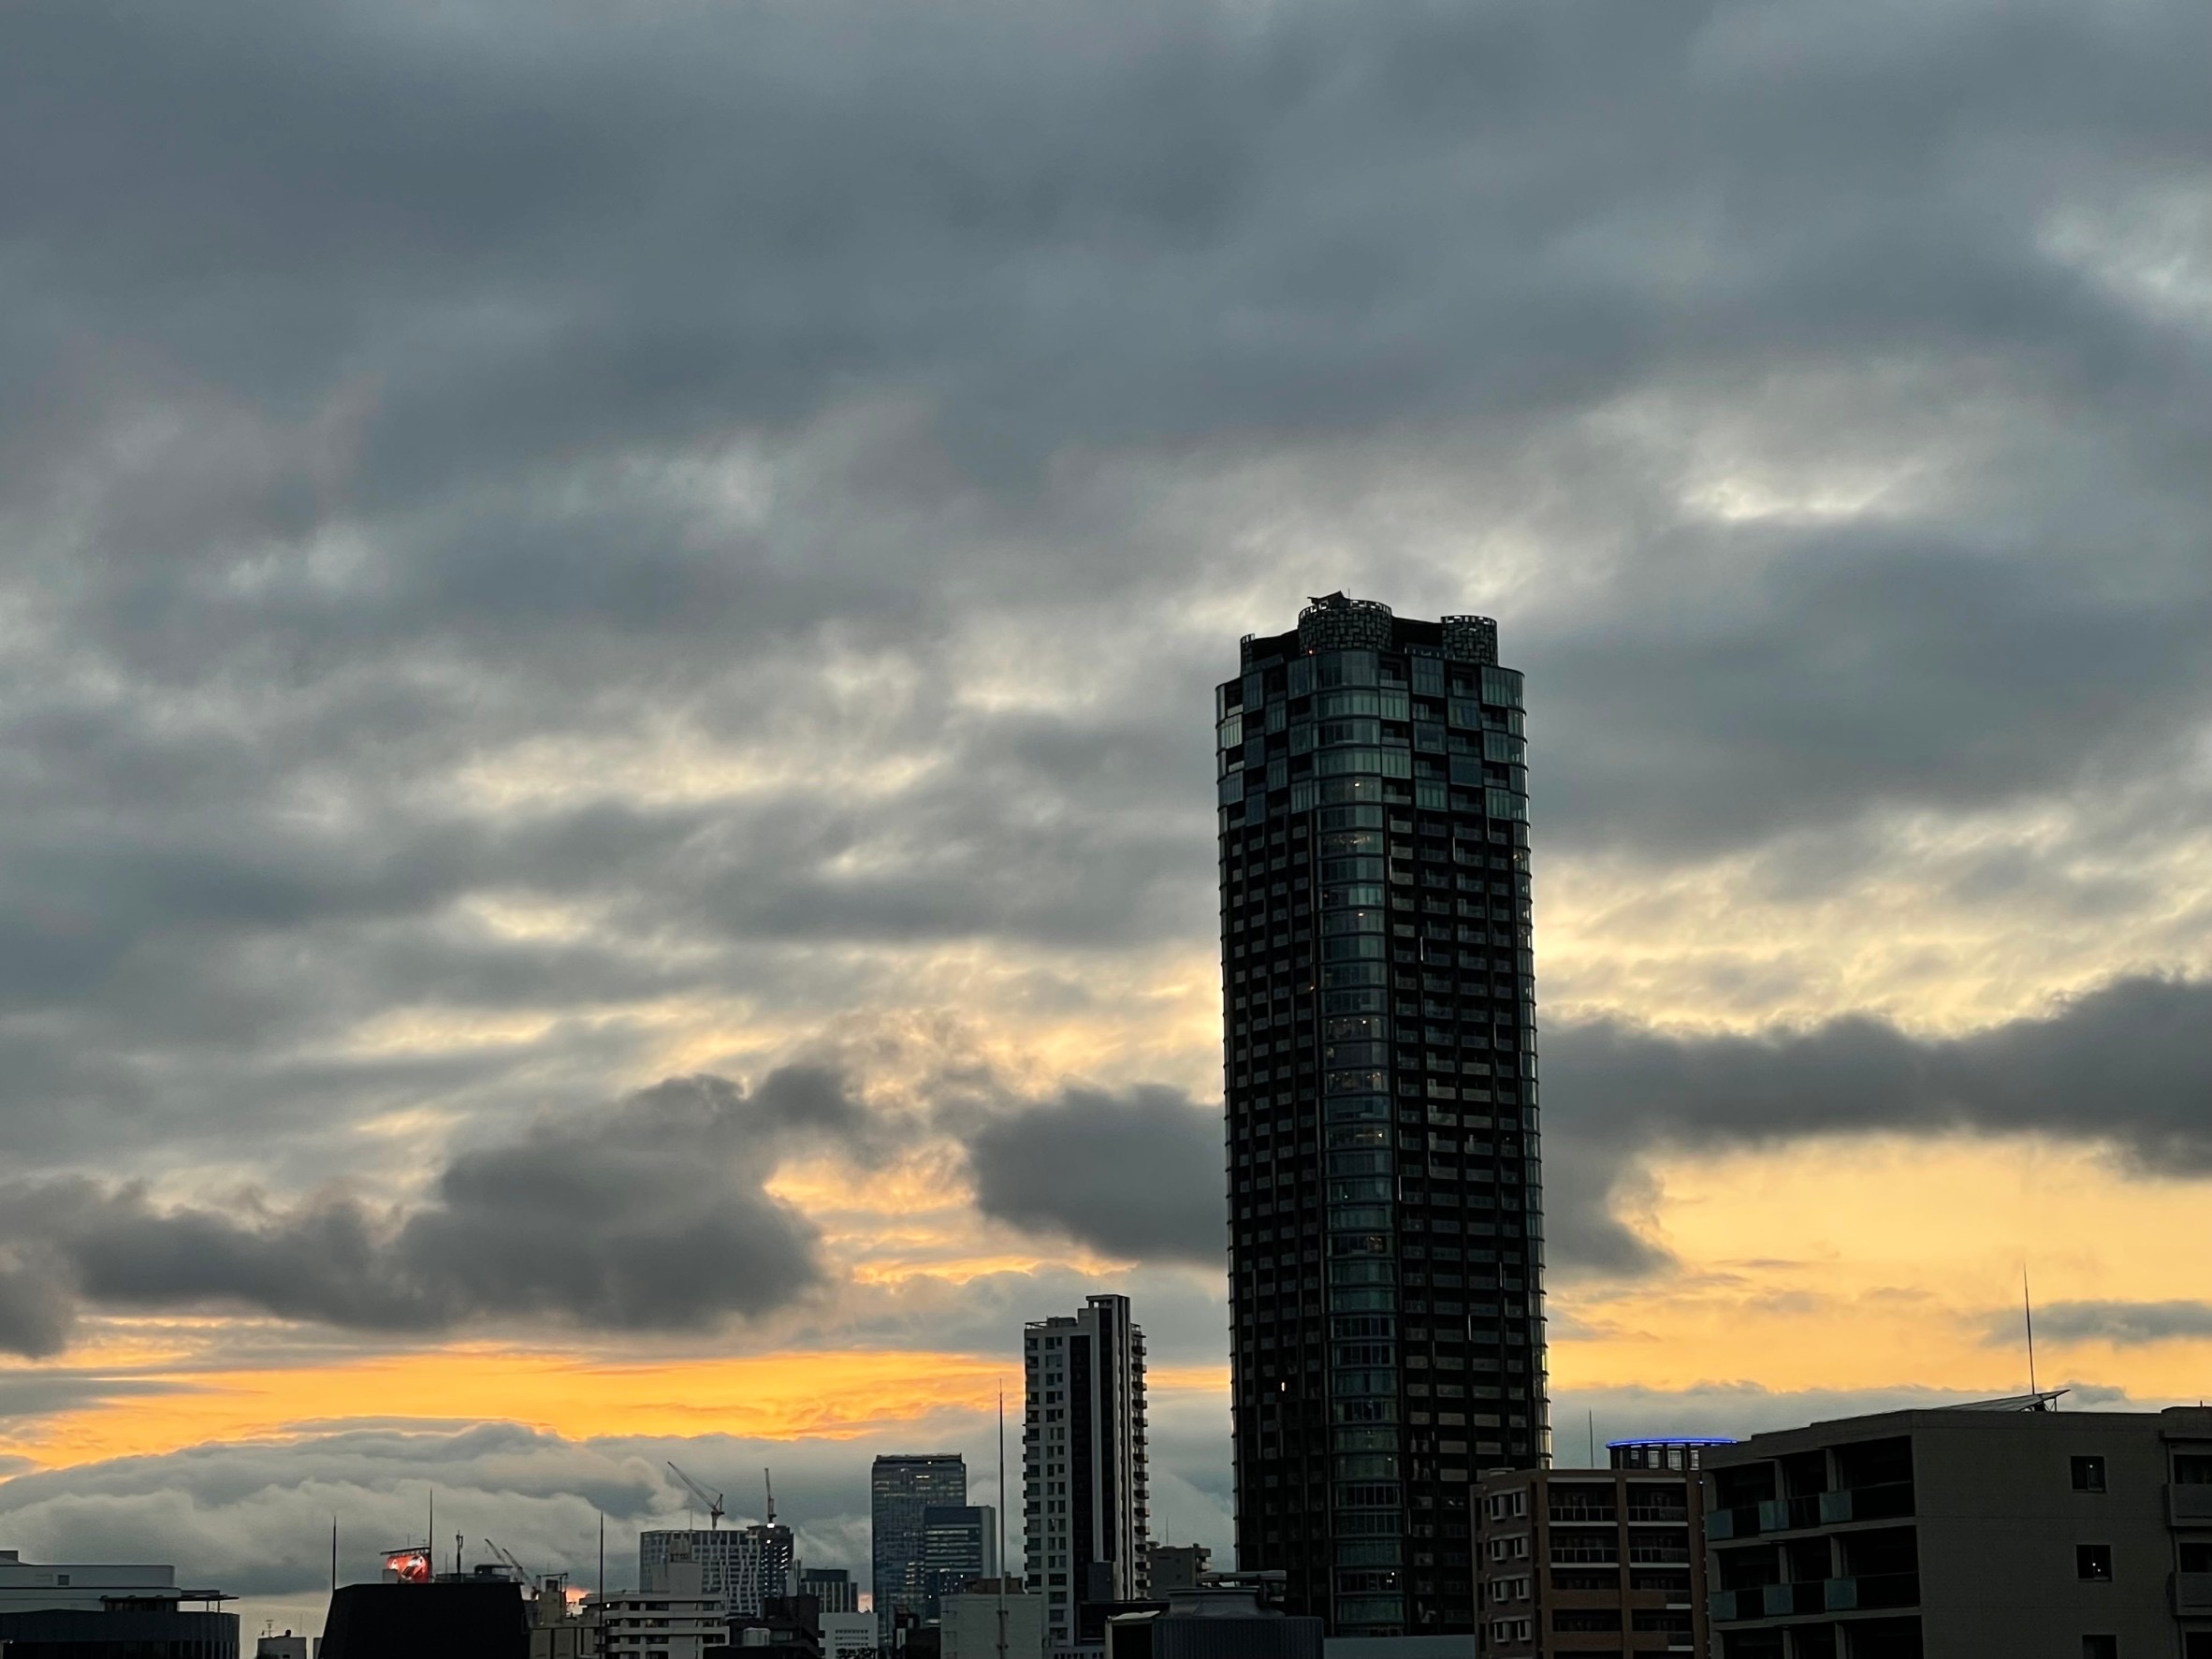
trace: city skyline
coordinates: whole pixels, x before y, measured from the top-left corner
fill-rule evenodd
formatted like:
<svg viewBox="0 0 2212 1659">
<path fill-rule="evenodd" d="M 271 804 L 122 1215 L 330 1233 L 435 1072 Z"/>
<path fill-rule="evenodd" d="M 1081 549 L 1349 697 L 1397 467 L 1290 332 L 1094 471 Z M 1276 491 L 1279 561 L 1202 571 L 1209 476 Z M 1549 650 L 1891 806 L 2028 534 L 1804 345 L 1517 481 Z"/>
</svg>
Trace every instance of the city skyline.
<svg viewBox="0 0 2212 1659">
<path fill-rule="evenodd" d="M 1312 596 L 1345 591 L 1414 618 L 1496 618 L 1539 762 L 1530 872 L 1541 1003 L 1547 1346 L 1559 1435 L 1726 1434 L 2026 1389 L 2020 1273 L 2032 1283 L 2040 1382 L 2145 1409 L 2198 1399 L 2212 1354 L 2212 524 L 2204 7 L 1666 1 L 1598 22 L 1577 7 L 998 3 L 319 4 L 21 0 L 0 23 L 10 174 L 0 239 L 0 1544 L 32 1560 L 167 1560 L 295 1629 L 320 1617 L 333 1512 L 348 1575 L 426 1522 L 585 1576 L 695 1508 L 671 1461 L 754 1521 L 764 1464 L 806 1563 L 866 1569 L 867 1465 L 880 1452 L 953 1450 L 982 1485 L 1027 1319 L 1126 1294 L 1145 1332 L 1153 1532 L 1232 1559 L 1214 688 Z"/>
</svg>

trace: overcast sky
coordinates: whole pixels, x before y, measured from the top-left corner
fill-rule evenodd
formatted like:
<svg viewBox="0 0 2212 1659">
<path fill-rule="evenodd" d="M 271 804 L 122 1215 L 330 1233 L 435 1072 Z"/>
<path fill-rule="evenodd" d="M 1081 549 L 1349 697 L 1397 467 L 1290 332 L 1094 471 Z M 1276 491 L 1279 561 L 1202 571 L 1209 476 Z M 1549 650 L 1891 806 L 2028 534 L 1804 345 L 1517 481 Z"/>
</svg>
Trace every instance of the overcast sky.
<svg viewBox="0 0 2212 1659">
<path fill-rule="evenodd" d="M 746 1493 L 771 1461 L 815 1562 L 859 1564 L 868 1455 L 958 1446 L 990 1480 L 990 1406 L 1024 1320 L 1122 1288 L 1154 1337 L 1167 1527 L 1228 1541 L 1210 687 L 1315 592 L 1492 616 L 1528 682 L 1558 1423 L 1721 1432 L 2025 1382 L 2008 1318 L 2030 1262 L 2059 1375 L 2100 1399 L 2195 1398 L 2212 1348 L 2212 13 L 2196 0 L 1648 0 L 1610 5 L 517 0 L 16 0 L 0 34 L 0 1541 L 34 1556 L 150 1555 L 308 1619 L 330 1513 L 368 1552 L 405 1533 L 423 1488 L 531 1562 L 583 1564 L 597 1505 L 629 1531 L 684 1512 L 666 1456 Z"/>
</svg>

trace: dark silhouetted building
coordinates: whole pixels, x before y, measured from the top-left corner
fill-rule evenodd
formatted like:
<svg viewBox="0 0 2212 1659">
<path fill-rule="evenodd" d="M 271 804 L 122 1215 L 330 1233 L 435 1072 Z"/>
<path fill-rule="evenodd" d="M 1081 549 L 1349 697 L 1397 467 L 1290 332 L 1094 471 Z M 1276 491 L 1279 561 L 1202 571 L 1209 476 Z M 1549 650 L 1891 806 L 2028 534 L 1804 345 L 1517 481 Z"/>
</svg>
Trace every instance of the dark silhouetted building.
<svg viewBox="0 0 2212 1659">
<path fill-rule="evenodd" d="M 531 1622 L 519 1583 L 486 1578 L 443 1579 L 428 1583 L 381 1582 L 341 1586 L 332 1597 L 319 1659 L 528 1659 Z"/>
<path fill-rule="evenodd" d="M 957 1454 L 878 1456 L 871 1472 L 871 1533 L 873 1608 L 887 1646 L 902 1612 L 910 1623 L 924 1617 L 929 1593 L 924 1560 L 924 1509 L 934 1506 L 962 1506 L 968 1500 L 965 1461 Z"/>
<path fill-rule="evenodd" d="M 1338 593 L 1311 603 L 1292 632 L 1244 639 L 1240 675 L 1218 688 L 1219 830 L 1239 1566 L 1287 1574 L 1286 1607 L 1347 1637 L 1473 1631 L 1469 1494 L 1477 1469 L 1535 1465 L 1548 1452 L 1532 936 L 1522 676 L 1498 664 L 1495 623 L 1467 615 L 1417 622 Z"/>
<path fill-rule="evenodd" d="M 941 1619 L 943 1599 L 959 1593 L 972 1581 L 998 1575 L 998 1548 L 997 1510 L 991 1506 L 929 1505 L 923 1511 L 923 1581 L 925 1619 Z"/>
<path fill-rule="evenodd" d="M 821 1612 L 832 1614 L 852 1613 L 858 1611 L 858 1590 L 848 1570 L 839 1568 L 802 1568 L 798 1575 L 799 1593 L 814 1597 Z"/>
</svg>

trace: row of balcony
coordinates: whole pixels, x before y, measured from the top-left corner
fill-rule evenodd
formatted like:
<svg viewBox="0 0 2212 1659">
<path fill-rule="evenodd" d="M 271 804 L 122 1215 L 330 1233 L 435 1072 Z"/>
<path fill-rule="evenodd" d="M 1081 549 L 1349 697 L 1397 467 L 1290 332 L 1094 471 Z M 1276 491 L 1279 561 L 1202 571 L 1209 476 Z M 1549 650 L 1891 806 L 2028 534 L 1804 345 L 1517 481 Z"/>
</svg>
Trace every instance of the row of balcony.
<svg viewBox="0 0 2212 1659">
<path fill-rule="evenodd" d="M 1899 1573 L 1775 1584 L 1711 1593 L 1708 1603 L 1710 1619 L 1718 1623 L 1868 1609 L 1895 1609 L 1917 1606 L 1921 1594 L 1917 1573 Z"/>
<path fill-rule="evenodd" d="M 1905 1481 L 1820 1492 L 1710 1511 L 1705 1517 L 1704 1529 L 1707 1539 L 1723 1540 L 1861 1521 L 1899 1519 L 1914 1514 L 1914 1483 Z"/>
</svg>

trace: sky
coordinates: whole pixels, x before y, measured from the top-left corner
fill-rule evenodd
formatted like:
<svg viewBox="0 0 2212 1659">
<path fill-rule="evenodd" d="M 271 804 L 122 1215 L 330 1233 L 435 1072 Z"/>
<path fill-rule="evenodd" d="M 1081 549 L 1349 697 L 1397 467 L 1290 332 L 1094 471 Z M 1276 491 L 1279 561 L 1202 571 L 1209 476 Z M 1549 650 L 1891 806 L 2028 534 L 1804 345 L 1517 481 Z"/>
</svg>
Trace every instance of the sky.
<svg viewBox="0 0 2212 1659">
<path fill-rule="evenodd" d="M 861 1565 L 871 1455 L 957 1448 L 986 1497 L 1022 1322 L 1123 1290 L 1151 1339 L 1158 1531 L 1228 1550 L 1229 1511 L 1211 687 L 1319 592 L 1491 617 L 1528 684 L 1554 1425 L 1563 1460 L 1625 1433 L 1725 1433 L 2023 1389 L 2022 1269 L 2037 1302 L 2038 1379 L 2106 1405 L 2197 1399 L 2212 1351 L 2212 13 L 2195 0 L 1643 0 L 1637 4 L 741 0 L 16 0 L 0 28 L 0 1541 L 34 1559 L 153 1559 L 316 1629 L 333 1516 L 349 1578 L 423 1521 L 591 1576 L 601 1513 L 621 1583 L 639 1526 L 686 1522 L 673 1459 L 755 1516 L 764 1468 L 810 1564 Z"/>
</svg>

